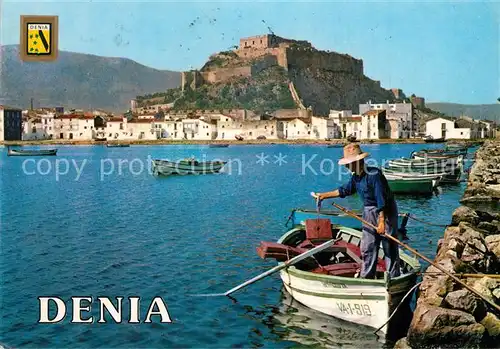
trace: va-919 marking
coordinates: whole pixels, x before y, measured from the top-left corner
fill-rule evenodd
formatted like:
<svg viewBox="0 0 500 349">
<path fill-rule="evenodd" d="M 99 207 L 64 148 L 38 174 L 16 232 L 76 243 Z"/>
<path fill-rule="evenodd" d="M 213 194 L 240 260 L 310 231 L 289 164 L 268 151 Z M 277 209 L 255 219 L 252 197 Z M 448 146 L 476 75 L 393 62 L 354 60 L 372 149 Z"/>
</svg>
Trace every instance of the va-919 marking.
<svg viewBox="0 0 500 349">
<path fill-rule="evenodd" d="M 345 314 L 365 316 L 372 316 L 372 313 L 369 305 L 367 304 L 352 303 L 348 302 L 347 303 L 341 302 L 337 302 L 337 305 L 340 311 Z"/>
</svg>

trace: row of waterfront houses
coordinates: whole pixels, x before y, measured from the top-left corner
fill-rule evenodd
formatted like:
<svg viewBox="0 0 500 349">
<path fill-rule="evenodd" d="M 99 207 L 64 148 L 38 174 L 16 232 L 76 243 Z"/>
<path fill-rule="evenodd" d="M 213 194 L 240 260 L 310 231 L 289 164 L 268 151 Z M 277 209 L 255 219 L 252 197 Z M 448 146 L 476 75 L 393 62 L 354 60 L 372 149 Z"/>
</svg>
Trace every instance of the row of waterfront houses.
<svg viewBox="0 0 500 349">
<path fill-rule="evenodd" d="M 493 122 L 462 117 L 456 119 L 445 117 L 433 118 L 423 122 L 417 120 L 411 103 L 384 103 L 374 104 L 370 102 L 359 105 L 360 114 L 354 114 L 349 110 L 331 110 L 328 117 L 314 116 L 310 110 L 296 109 L 279 110 L 270 114 L 259 115 L 247 110 L 238 109 L 218 110 L 193 110 L 179 111 L 156 109 L 150 113 L 115 115 L 99 110 L 85 112 L 76 110 L 66 111 L 49 108 L 25 111 L 16 108 L 0 107 L 0 140 L 42 140 L 46 139 L 87 140 L 97 139 L 116 140 L 153 140 L 160 139 L 183 140 L 284 139 L 339 139 L 351 136 L 360 139 L 404 139 L 427 135 L 435 138 L 458 139 L 471 139 L 495 137 L 496 126 Z"/>
</svg>

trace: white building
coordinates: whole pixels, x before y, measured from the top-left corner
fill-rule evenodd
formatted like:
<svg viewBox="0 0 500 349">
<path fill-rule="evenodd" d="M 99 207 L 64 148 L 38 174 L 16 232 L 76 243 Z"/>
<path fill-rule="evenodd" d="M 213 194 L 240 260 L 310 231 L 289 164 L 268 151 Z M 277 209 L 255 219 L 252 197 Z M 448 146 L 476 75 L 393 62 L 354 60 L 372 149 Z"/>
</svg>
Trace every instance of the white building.
<svg viewBox="0 0 500 349">
<path fill-rule="evenodd" d="M 144 140 L 157 140 L 157 132 L 153 129 L 152 125 L 154 124 L 154 120 L 146 119 L 133 119 L 127 123 L 127 129 L 130 135 L 133 139 Z"/>
<path fill-rule="evenodd" d="M 243 120 L 227 115 L 221 115 L 219 119 L 216 121 L 217 131 L 217 139 L 222 140 L 232 140 L 240 138 L 240 137 L 246 140 L 250 140 L 259 139 L 265 137 L 265 139 L 278 139 L 278 137 L 282 138 L 283 131 L 279 130 L 280 126 L 283 130 L 289 121 L 280 119 L 279 122 L 277 119 L 265 120 Z"/>
<path fill-rule="evenodd" d="M 388 137 L 388 130 L 390 126 L 387 121 L 386 114 L 387 113 L 385 109 L 375 109 L 366 112 L 362 114 L 361 121 L 361 133 L 359 138 L 364 139 L 380 139 Z"/>
<path fill-rule="evenodd" d="M 368 103 L 359 105 L 360 114 L 363 114 L 369 111 L 374 110 L 386 110 L 386 120 L 396 120 L 400 121 L 400 125 L 401 129 L 399 138 L 406 138 L 413 137 L 418 131 L 418 121 L 413 116 L 413 107 L 411 103 L 390 103 L 387 100 L 386 103 L 380 103 L 372 104 L 370 100 Z"/>
<path fill-rule="evenodd" d="M 277 121 L 280 123 L 279 127 L 279 131 L 282 131 L 283 137 L 285 139 L 307 139 L 311 138 L 311 133 L 312 125 L 311 118 L 290 118 L 292 119 L 285 118 L 281 118 Z"/>
<path fill-rule="evenodd" d="M 471 127 L 459 127 L 459 126 L 454 119 L 447 117 L 436 117 L 426 121 L 426 136 L 430 136 L 436 139 L 438 138 L 451 139 L 473 139 L 474 134 L 471 131 Z"/>
<path fill-rule="evenodd" d="M 184 138 L 189 140 L 193 139 L 200 140 L 211 140 L 217 138 L 217 120 L 210 120 L 208 117 L 206 121 L 203 116 L 199 118 L 190 118 L 182 120 L 182 130 Z"/>
<path fill-rule="evenodd" d="M 336 129 L 335 125 L 334 120 L 328 118 L 311 116 L 311 123 L 312 127 L 310 137 L 312 139 L 328 139 L 335 138 L 336 133 Z"/>
</svg>

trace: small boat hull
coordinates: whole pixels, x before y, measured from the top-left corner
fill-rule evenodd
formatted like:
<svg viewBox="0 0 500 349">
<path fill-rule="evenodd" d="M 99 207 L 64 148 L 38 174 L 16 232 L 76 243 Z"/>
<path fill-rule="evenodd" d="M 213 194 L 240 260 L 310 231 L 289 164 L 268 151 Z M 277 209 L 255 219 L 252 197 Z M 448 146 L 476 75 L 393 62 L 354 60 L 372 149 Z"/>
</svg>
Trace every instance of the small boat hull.
<svg viewBox="0 0 500 349">
<path fill-rule="evenodd" d="M 210 144 L 209 147 L 212 148 L 225 148 L 229 147 L 229 144 Z"/>
<path fill-rule="evenodd" d="M 428 138 L 424 139 L 425 143 L 442 143 L 446 142 L 445 138 Z"/>
<path fill-rule="evenodd" d="M 400 321 L 401 317 L 389 321 L 389 317 L 407 292 L 416 284 L 417 274 L 420 270 L 420 265 L 417 260 L 411 257 L 400 250 L 400 257 L 403 267 L 401 276 L 391 279 L 386 271 L 383 279 L 364 279 L 315 273 L 310 271 L 301 270 L 294 266 L 281 270 L 280 277 L 287 292 L 296 300 L 307 307 L 342 320 L 371 327 L 375 329 L 381 328 L 380 332 L 385 335 L 394 331 L 391 327 L 395 329 L 402 327 Z M 362 233 L 352 228 L 340 227 L 334 235 L 349 243 L 360 246 Z M 295 245 L 304 235 L 304 228 L 297 227 L 287 232 L 279 239 L 277 243 Z M 396 316 L 403 316 L 400 312 L 410 308 L 402 305 Z M 379 249 L 379 257 L 383 258 L 383 251 Z M 404 302 L 409 304 L 410 297 Z"/>
<path fill-rule="evenodd" d="M 200 174 L 209 174 L 218 173 L 225 166 L 226 162 L 220 162 L 216 161 L 212 162 L 207 162 L 189 161 L 183 160 L 175 162 L 170 161 L 166 160 L 152 160 L 152 169 L 154 174 L 157 175 L 167 176 L 172 175 L 187 175 L 191 174 L 195 175 Z"/>
<path fill-rule="evenodd" d="M 109 148 L 115 148 L 130 147 L 130 145 L 128 144 L 107 144 L 106 146 Z"/>
<path fill-rule="evenodd" d="M 8 149 L 8 156 L 53 156 L 57 155 L 57 149 L 37 150 L 20 150 Z"/>
<path fill-rule="evenodd" d="M 438 182 L 437 180 L 431 178 L 425 179 L 415 178 L 403 178 L 389 179 L 388 177 L 388 183 L 390 188 L 393 193 L 402 194 L 428 195 L 432 194 Z"/>
</svg>

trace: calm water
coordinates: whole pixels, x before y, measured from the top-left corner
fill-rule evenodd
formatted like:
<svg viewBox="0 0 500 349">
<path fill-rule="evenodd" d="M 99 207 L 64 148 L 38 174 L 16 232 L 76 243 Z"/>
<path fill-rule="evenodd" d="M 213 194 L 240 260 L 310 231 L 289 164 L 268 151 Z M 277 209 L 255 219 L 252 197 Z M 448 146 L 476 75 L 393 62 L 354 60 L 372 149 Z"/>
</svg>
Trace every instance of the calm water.
<svg viewBox="0 0 500 349">
<path fill-rule="evenodd" d="M 38 159 L 39 170 L 34 162 L 27 163 L 23 172 L 24 157 L 7 157 L 5 148 L 0 148 L 1 184 L 1 274 L 0 342 L 15 347 L 87 348 L 104 347 L 290 347 L 308 345 L 355 347 L 383 345 L 366 329 L 336 321 L 294 303 L 281 292 L 281 285 L 277 276 L 267 278 L 235 294 L 237 304 L 226 298 L 197 298 L 190 294 L 223 292 L 273 266 L 274 262 L 261 260 L 254 251 L 261 240 L 276 240 L 285 230 L 284 224 L 291 208 L 315 206 L 309 192 L 331 190 L 340 183 L 337 171 L 330 175 L 314 174 L 308 167 L 303 174 L 303 155 L 306 162 L 316 154 L 310 166 L 319 173 L 322 160 L 324 171 L 331 171 L 327 159 L 337 160 L 343 150 L 322 146 L 251 145 L 216 149 L 205 146 L 132 146 L 128 148 L 108 148 L 100 146 L 60 146 L 57 158 Z M 59 296 L 66 300 L 73 296 L 141 296 L 142 320 L 152 298 L 161 295 L 167 304 L 173 324 L 71 324 L 69 318 L 58 324 L 38 325 L 38 296 Z M 146 166 L 148 157 L 178 159 L 193 155 L 200 158 L 240 159 L 241 175 L 233 162 L 232 174 L 159 178 L 150 175 L 146 169 L 141 173 L 141 163 Z M 464 183 L 445 188 L 440 195 L 429 198 L 399 198 L 400 211 L 409 211 L 423 219 L 438 224 L 447 224 L 464 190 Z M 410 245 L 432 257 L 443 229 L 409 221 Z M 363 145 L 376 159 L 405 156 L 425 145 Z M 67 174 L 55 177 L 55 160 L 71 161 Z M 358 199 L 351 198 L 340 201 L 347 207 L 359 208 Z M 261 152 L 268 156 L 269 163 L 255 164 Z M 280 166 L 274 163 L 281 152 L 286 162 Z M 66 172 L 65 163 L 59 162 L 60 173 Z M 78 179 L 74 164 L 83 168 Z M 98 316 L 98 304 L 94 303 L 92 314 Z M 66 302 L 71 315 L 71 300 Z"/>
</svg>

